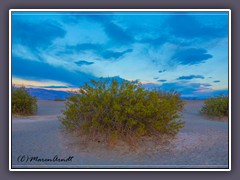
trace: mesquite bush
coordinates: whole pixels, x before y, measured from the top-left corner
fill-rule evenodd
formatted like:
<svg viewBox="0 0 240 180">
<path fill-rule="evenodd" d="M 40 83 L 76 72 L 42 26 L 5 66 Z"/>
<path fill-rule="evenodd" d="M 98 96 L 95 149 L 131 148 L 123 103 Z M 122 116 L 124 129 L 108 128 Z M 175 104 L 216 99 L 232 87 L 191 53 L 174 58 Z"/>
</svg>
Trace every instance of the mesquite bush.
<svg viewBox="0 0 240 180">
<path fill-rule="evenodd" d="M 181 117 L 180 113 L 183 108 L 183 104 L 179 94 L 173 91 L 169 92 L 157 91 L 158 90 L 149 91 L 142 88 L 140 83 L 136 81 L 128 82 L 130 81 L 124 81 L 120 83 L 113 79 L 110 81 L 103 81 L 105 80 L 96 81 L 92 80 L 90 84 L 85 83 L 85 86 L 80 88 L 80 93 L 72 95 L 66 100 L 66 109 L 62 111 L 63 115 L 59 118 L 64 127 L 71 130 L 81 129 L 84 133 L 92 135 L 101 133 L 107 137 L 120 137 L 133 136 L 135 137 L 148 135 L 152 135 L 156 133 L 168 133 L 174 135 L 184 126 L 184 122 L 178 119 Z"/>
<path fill-rule="evenodd" d="M 200 113 L 201 113 L 208 116 L 215 116 L 219 117 L 228 116 L 229 112 L 229 107 L 228 96 L 222 95 L 220 95 L 218 96 L 206 99 L 204 102 L 204 104 L 200 111 Z"/>
<path fill-rule="evenodd" d="M 36 97 L 31 96 L 28 92 L 24 86 L 17 88 L 13 86 L 12 89 L 12 114 L 21 115 L 31 115 L 35 113 L 36 113 L 38 107 L 37 106 L 37 101 Z"/>
</svg>

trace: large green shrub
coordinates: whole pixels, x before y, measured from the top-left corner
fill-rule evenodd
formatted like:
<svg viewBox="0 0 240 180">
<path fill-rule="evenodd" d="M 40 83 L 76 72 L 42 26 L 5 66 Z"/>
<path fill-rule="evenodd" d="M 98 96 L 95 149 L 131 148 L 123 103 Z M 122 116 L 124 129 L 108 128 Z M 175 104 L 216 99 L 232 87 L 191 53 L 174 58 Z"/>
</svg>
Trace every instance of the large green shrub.
<svg viewBox="0 0 240 180">
<path fill-rule="evenodd" d="M 163 133 L 167 133 L 175 135 L 184 124 L 184 122 L 176 119 L 178 119 L 183 108 L 183 103 L 179 96 L 179 94 L 175 92 L 148 91 L 143 89 L 140 83 L 134 82 L 124 81 L 120 83 L 113 79 L 111 82 L 103 81 L 96 81 L 92 80 L 90 85 L 86 83 L 84 87 L 80 88 L 80 94 L 71 95 L 66 102 L 66 108 L 63 112 L 62 110 L 63 116 L 59 118 L 66 129 L 76 129 L 80 128 L 83 132 L 91 135 L 102 134 L 108 139 L 114 137 L 120 138 L 129 137 L 136 137 L 146 135 L 150 135 Z"/>
<path fill-rule="evenodd" d="M 25 87 L 21 86 L 23 87 L 15 88 L 17 87 L 12 87 L 12 112 L 13 114 L 22 115 L 30 115 L 34 114 L 37 110 L 37 100 L 36 98 L 31 96 L 27 91 Z"/>
<path fill-rule="evenodd" d="M 203 107 L 201 108 L 200 113 L 210 116 L 217 116 L 219 117 L 228 116 L 229 112 L 229 109 L 228 96 L 220 95 L 219 96 L 210 98 L 205 100 L 204 103 Z"/>
</svg>

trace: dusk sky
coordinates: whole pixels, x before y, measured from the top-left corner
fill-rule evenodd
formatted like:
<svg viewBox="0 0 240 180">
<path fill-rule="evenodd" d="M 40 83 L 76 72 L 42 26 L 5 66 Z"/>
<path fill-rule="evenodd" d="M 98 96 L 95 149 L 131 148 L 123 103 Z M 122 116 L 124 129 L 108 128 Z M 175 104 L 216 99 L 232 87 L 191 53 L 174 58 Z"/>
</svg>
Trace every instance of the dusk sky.
<svg viewBox="0 0 240 180">
<path fill-rule="evenodd" d="M 174 89 L 180 92 L 183 97 L 191 97 L 210 96 L 228 92 L 228 12 L 13 12 L 12 17 L 12 76 L 13 84 L 23 84 L 28 87 L 32 87 L 59 90 L 67 90 L 77 88 L 92 79 L 114 77 L 119 79 L 134 80 L 138 80 L 148 88 L 159 88 L 167 90 Z"/>
</svg>

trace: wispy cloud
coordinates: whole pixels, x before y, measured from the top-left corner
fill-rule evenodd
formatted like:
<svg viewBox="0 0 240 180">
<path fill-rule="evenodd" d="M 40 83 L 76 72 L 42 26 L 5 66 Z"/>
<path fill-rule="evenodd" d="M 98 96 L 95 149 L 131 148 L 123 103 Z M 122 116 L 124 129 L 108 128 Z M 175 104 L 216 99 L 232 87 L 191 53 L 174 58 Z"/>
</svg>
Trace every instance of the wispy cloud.
<svg viewBox="0 0 240 180">
<path fill-rule="evenodd" d="M 176 15 L 172 16 L 167 20 L 166 24 L 169 28 L 170 29 L 170 33 L 178 37 L 192 39 L 203 39 L 207 40 L 225 36 L 227 35 L 228 29 L 224 26 L 219 26 L 221 27 L 216 26 L 203 24 L 194 16 L 188 15 L 188 13 L 185 13 L 185 15 Z M 227 16 L 222 16 L 221 20 L 226 20 Z M 212 18 L 212 20 L 216 19 L 216 17 L 211 17 L 211 16 L 207 18 Z"/>
<path fill-rule="evenodd" d="M 79 66 L 86 65 L 90 65 L 95 63 L 93 62 L 86 61 L 84 60 L 79 60 L 81 61 L 76 61 L 75 64 L 77 64 Z"/>
<path fill-rule="evenodd" d="M 123 30 L 120 26 L 117 25 L 112 22 L 108 22 L 106 20 L 103 24 L 104 28 L 106 33 L 114 43 L 122 45 L 129 45 L 127 44 L 133 43 L 133 37 L 129 36 L 127 32 Z"/>
<path fill-rule="evenodd" d="M 129 35 L 129 33 L 120 26 L 113 21 L 111 13 L 106 13 L 109 15 L 103 15 L 96 12 L 95 15 L 87 15 L 87 13 L 84 15 L 78 16 L 80 15 L 74 15 L 74 12 L 71 18 L 68 18 L 71 23 L 71 21 L 77 23 L 83 20 L 83 19 L 87 19 L 89 21 L 95 22 L 100 24 L 102 27 L 102 28 L 108 37 L 112 44 L 116 45 L 120 45 L 120 46 L 124 45 L 128 45 L 134 42 L 134 37 Z"/>
<path fill-rule="evenodd" d="M 168 80 L 158 80 L 158 82 L 166 82 Z"/>
<path fill-rule="evenodd" d="M 157 72 L 162 73 L 166 71 L 166 70 L 165 68 L 164 70 L 160 70 Z"/>
<path fill-rule="evenodd" d="M 213 57 L 212 55 L 208 54 L 207 55 L 207 50 L 203 49 L 190 48 L 188 49 L 183 49 L 179 50 L 173 55 L 172 60 L 179 64 L 186 65 L 193 65 L 202 63 L 209 59 Z"/>
<path fill-rule="evenodd" d="M 200 75 L 190 75 L 188 76 L 181 76 L 176 79 L 179 80 L 185 80 L 198 79 L 204 79 L 204 77 Z"/>
<path fill-rule="evenodd" d="M 130 53 L 134 50 L 130 49 L 127 49 L 123 51 L 116 51 L 110 50 L 102 45 L 98 44 L 86 43 L 81 43 L 83 44 L 78 44 L 74 46 L 67 46 L 65 47 L 65 51 L 60 52 L 60 54 L 58 51 L 58 55 L 60 55 L 64 54 L 66 52 L 67 54 L 78 53 L 85 53 L 90 52 L 95 54 L 100 57 L 104 59 L 111 60 L 111 59 L 114 60 L 118 59 L 124 56 L 125 54 Z"/>
<path fill-rule="evenodd" d="M 119 52 L 113 51 L 103 51 L 99 54 L 105 59 L 113 59 L 111 58 L 117 59 L 121 57 L 127 53 L 133 52 L 132 51 L 132 49 L 127 49 L 127 50 Z"/>
<path fill-rule="evenodd" d="M 63 82 L 68 83 L 77 87 L 84 84 L 84 82 L 88 81 L 91 79 L 96 79 L 96 77 L 92 75 L 81 72 L 70 71 L 65 69 L 62 67 L 55 67 L 44 62 L 31 61 L 23 59 L 16 57 L 11 57 L 13 58 L 12 63 L 12 72 L 13 70 L 15 76 L 20 78 L 24 78 L 28 80 L 36 80 L 40 81 L 45 80 L 51 80 Z"/>
<path fill-rule="evenodd" d="M 12 26 L 12 30 L 13 28 L 12 35 L 13 43 L 24 45 L 30 48 L 35 50 L 39 48 L 46 48 L 51 45 L 56 38 L 62 38 L 65 36 L 66 32 L 61 26 L 55 22 L 51 21 L 37 22 L 31 22 L 20 20 L 14 20 L 14 18 L 13 17 Z"/>
<path fill-rule="evenodd" d="M 210 91 L 212 90 L 211 86 L 213 85 L 206 83 L 193 83 L 179 82 L 175 82 L 171 83 L 172 82 L 168 83 L 163 83 L 161 86 L 162 89 L 170 91 L 168 90 L 175 90 L 181 93 L 182 94 L 186 95 L 195 94 L 199 91 L 205 90 Z"/>
<path fill-rule="evenodd" d="M 139 41 L 139 42 L 144 43 L 146 43 L 150 45 L 151 46 L 158 47 L 169 41 L 169 40 L 170 39 L 165 36 L 160 36 L 162 37 L 150 38 L 144 38 L 140 40 Z"/>
</svg>

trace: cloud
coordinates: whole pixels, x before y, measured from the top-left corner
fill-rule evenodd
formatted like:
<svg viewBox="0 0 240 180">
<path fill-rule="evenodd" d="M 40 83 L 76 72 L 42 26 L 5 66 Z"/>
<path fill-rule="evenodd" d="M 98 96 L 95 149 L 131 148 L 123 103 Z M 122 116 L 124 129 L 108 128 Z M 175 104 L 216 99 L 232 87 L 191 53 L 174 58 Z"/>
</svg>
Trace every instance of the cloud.
<svg viewBox="0 0 240 180">
<path fill-rule="evenodd" d="M 209 59 L 213 57 L 212 55 L 206 53 L 208 52 L 204 49 L 188 48 L 190 49 L 183 49 L 179 50 L 173 55 L 171 59 L 175 62 L 182 65 L 190 65 L 199 64 L 204 62 Z"/>
<path fill-rule="evenodd" d="M 123 45 L 127 45 L 133 42 L 135 40 L 130 36 L 129 36 L 127 32 L 122 29 L 121 27 L 117 25 L 112 22 L 104 22 L 103 24 L 105 31 L 105 32 L 112 41 L 114 41 L 114 44 Z"/>
<path fill-rule="evenodd" d="M 70 71 L 67 70 L 62 67 L 58 67 L 52 66 L 44 62 L 32 61 L 13 56 L 12 59 L 12 75 L 16 77 L 21 78 L 28 80 L 42 81 L 45 80 L 52 80 L 61 82 L 65 82 L 74 86 L 80 86 L 91 79 L 96 79 L 96 77 L 82 72 Z"/>
<path fill-rule="evenodd" d="M 121 57 L 127 53 L 133 52 L 132 51 L 132 49 L 130 49 L 123 51 L 119 52 L 111 51 L 102 51 L 100 52 L 100 56 L 104 58 L 105 59 L 113 59 L 111 58 L 117 59 Z"/>
<path fill-rule="evenodd" d="M 179 92 L 184 95 L 195 94 L 197 94 L 198 91 L 207 90 L 211 90 L 211 84 L 205 83 L 194 83 L 178 82 L 172 82 L 168 83 L 163 83 L 160 88 L 164 90 L 171 91 L 169 90 L 174 90 Z"/>
<path fill-rule="evenodd" d="M 203 99 L 221 94 L 228 95 L 228 89 L 217 90 L 211 89 L 212 85 L 207 83 L 195 83 L 177 82 L 171 82 L 167 83 L 164 83 L 161 85 L 156 84 L 152 83 L 146 83 L 141 86 L 147 89 L 156 89 L 165 90 L 167 91 L 174 90 L 181 94 L 181 97 L 184 98 L 192 98 Z"/>
<path fill-rule="evenodd" d="M 19 20 L 14 18 L 12 20 L 12 39 L 13 43 L 15 43 L 23 45 L 28 47 L 32 49 L 45 48 L 52 44 L 53 40 L 57 38 L 62 38 L 65 36 L 66 32 L 61 26 L 53 21 L 36 22 L 28 21 L 24 22 L 23 20 Z"/>
<path fill-rule="evenodd" d="M 167 20 L 166 25 L 168 26 L 170 34 L 172 34 L 178 37 L 191 39 L 195 38 L 208 39 L 213 39 L 215 38 L 227 36 L 228 30 L 227 26 L 221 26 L 217 27 L 212 25 L 212 26 L 201 23 L 196 17 L 197 16 L 188 15 L 186 12 L 185 14 L 172 16 Z M 223 17 L 221 18 L 227 18 L 227 16 Z M 226 19 L 222 19 L 222 21 L 224 20 Z"/>
<path fill-rule="evenodd" d="M 133 51 L 132 49 L 127 49 L 123 51 L 117 51 L 109 50 L 105 49 L 102 45 L 98 44 L 86 43 L 82 43 L 84 44 L 78 44 L 74 46 L 66 46 L 65 51 L 67 52 L 65 53 L 71 54 L 75 52 L 78 53 L 82 53 L 91 52 L 100 57 L 107 60 L 112 59 L 118 59 L 125 55 L 125 54 L 129 53 Z M 64 50 L 63 52 L 58 53 L 58 55 L 64 54 Z"/>
<path fill-rule="evenodd" d="M 228 36 L 228 17 L 226 13 L 225 16 L 213 16 L 215 15 L 208 16 L 204 16 L 204 14 L 200 15 L 191 15 L 185 12 L 180 12 L 175 15 L 164 16 L 166 17 L 163 24 L 159 23 L 155 28 L 149 29 L 146 28 L 143 30 L 138 30 L 138 34 L 142 33 L 142 37 L 138 38 L 138 42 L 143 43 L 147 43 L 151 46 L 159 48 L 166 43 L 175 44 L 173 45 L 190 46 L 194 44 L 205 43 L 212 42 L 221 38 L 224 38 Z M 148 36 L 144 36 L 144 32 L 148 31 L 149 32 Z M 207 20 L 204 18 L 208 17 Z"/>
<path fill-rule="evenodd" d="M 139 42 L 144 43 L 146 43 L 152 46 L 156 47 L 160 46 L 169 41 L 170 40 L 166 37 L 168 36 L 160 36 L 162 37 L 150 38 L 144 38 L 140 40 L 139 41 Z"/>
<path fill-rule="evenodd" d="M 168 80 L 158 80 L 158 82 L 166 82 Z"/>
<path fill-rule="evenodd" d="M 82 44 L 78 44 L 75 46 L 66 46 L 67 49 L 73 49 L 77 51 L 81 51 L 92 50 L 102 49 L 101 45 L 97 44 L 87 43 L 80 43 Z"/>
<path fill-rule="evenodd" d="M 219 80 L 216 80 L 212 82 L 216 83 L 219 83 L 221 81 Z"/>
<path fill-rule="evenodd" d="M 185 80 L 198 79 L 204 79 L 204 77 L 200 75 L 190 75 L 188 76 L 181 76 L 176 79 L 179 80 Z"/>
<path fill-rule="evenodd" d="M 80 20 L 85 18 L 85 19 L 99 23 L 103 28 L 104 31 L 110 40 L 112 44 L 116 45 L 120 45 L 120 46 L 124 45 L 128 45 L 134 42 L 134 38 L 133 37 L 129 35 L 129 33 L 120 26 L 113 22 L 112 16 L 113 17 L 111 12 L 108 12 L 108 15 L 103 15 L 102 13 L 95 13 L 96 15 L 87 15 L 87 14 L 80 17 L 75 15 L 75 17 L 73 14 L 72 20 L 76 22 Z M 100 14 L 98 15 L 96 14 Z"/>
<path fill-rule="evenodd" d="M 66 45 L 63 49 L 56 52 L 55 55 L 59 56 L 66 55 L 71 55 L 75 53 L 85 53 L 89 51 L 93 52 L 97 52 L 100 49 L 102 49 L 102 46 L 100 44 L 84 43 L 80 43 L 76 45 Z"/>
<path fill-rule="evenodd" d="M 113 13 L 109 12 L 108 11 L 108 15 L 103 15 L 102 12 L 70 12 L 68 16 L 62 16 L 62 19 L 68 23 L 72 25 L 73 24 L 79 23 L 80 21 L 85 20 L 89 20 L 97 22 L 101 22 L 110 20 L 111 15 L 109 15 Z"/>
<path fill-rule="evenodd" d="M 120 77 L 121 76 L 107 77 L 97 77 L 83 72 L 75 71 L 69 71 L 65 69 L 62 67 L 58 67 L 52 66 L 44 62 L 35 61 L 31 61 L 17 57 L 13 56 L 12 63 L 12 75 L 17 78 L 26 79 L 24 80 L 44 81 L 56 81 L 69 84 L 69 86 L 60 85 L 58 86 L 44 86 L 44 88 L 63 88 L 76 87 L 83 86 L 85 82 L 89 82 L 91 79 L 98 80 L 96 79 L 111 80 L 112 78 L 120 82 L 124 81 L 126 80 Z"/>
<path fill-rule="evenodd" d="M 213 85 L 206 83 L 201 83 L 202 86 L 207 87 L 211 87 Z"/>
<path fill-rule="evenodd" d="M 160 70 L 157 72 L 162 73 L 166 71 L 166 70 L 165 68 L 164 70 Z"/>
<path fill-rule="evenodd" d="M 142 85 L 144 88 L 151 89 L 159 89 L 168 91 L 173 90 L 174 90 L 182 94 L 183 95 L 196 94 L 199 92 L 197 91 L 209 90 L 210 92 L 211 88 L 209 88 L 213 85 L 206 83 L 196 83 L 178 82 L 167 82 L 164 80 L 162 81 L 164 81 L 161 85 L 153 83 L 146 83 Z"/>
<path fill-rule="evenodd" d="M 90 62 L 83 60 L 81 60 L 74 63 L 77 64 L 79 66 L 85 65 L 89 65 L 94 64 L 94 62 Z"/>
<path fill-rule="evenodd" d="M 101 18 L 100 19 L 98 15 L 97 19 L 95 16 L 95 20 L 96 20 L 103 25 L 105 32 L 108 36 L 113 42 L 114 44 L 123 45 L 127 45 L 133 42 L 134 41 L 133 37 L 129 36 L 129 34 L 124 29 L 113 22 L 112 23 L 111 16 L 101 16 Z"/>
</svg>

